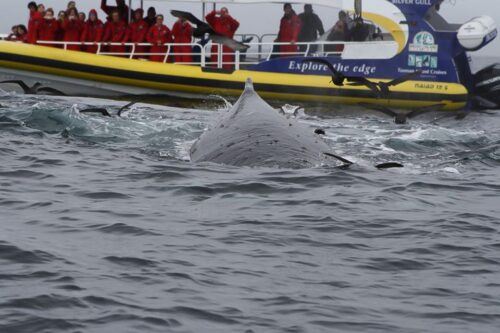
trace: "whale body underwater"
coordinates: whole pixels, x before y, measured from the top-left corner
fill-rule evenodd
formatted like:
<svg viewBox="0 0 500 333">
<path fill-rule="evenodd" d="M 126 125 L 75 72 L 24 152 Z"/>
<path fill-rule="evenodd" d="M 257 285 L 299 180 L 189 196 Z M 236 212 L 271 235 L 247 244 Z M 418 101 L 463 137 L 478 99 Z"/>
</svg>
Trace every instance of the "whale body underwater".
<svg viewBox="0 0 500 333">
<path fill-rule="evenodd" d="M 326 143 L 314 130 L 283 114 L 274 109 L 259 96 L 254 89 L 252 81 L 248 79 L 243 93 L 234 105 L 215 126 L 204 132 L 190 149 L 191 162 L 207 162 L 235 166 L 293 168 L 309 168 L 324 165 L 340 166 L 337 160 L 329 153 L 331 149 Z M 344 164 L 349 161 L 345 160 Z"/>
<path fill-rule="evenodd" d="M 251 79 L 247 79 L 244 91 L 236 103 L 219 121 L 216 125 L 205 131 L 191 147 L 190 152 L 191 162 L 197 163 L 206 162 L 239 167 L 257 167 L 290 168 L 294 169 L 319 167 L 321 166 L 347 168 L 355 163 L 332 153 L 331 149 L 321 136 L 325 132 L 318 129 L 314 130 L 282 112 L 273 108 L 260 97 L 254 89 Z M 79 111 L 83 114 L 98 114 L 108 117 L 120 117 L 123 112 L 146 97 L 134 101 L 124 106 L 115 114 L 103 108 L 91 108 Z M 394 162 L 375 165 L 379 169 L 400 168 L 405 166 Z"/>
</svg>

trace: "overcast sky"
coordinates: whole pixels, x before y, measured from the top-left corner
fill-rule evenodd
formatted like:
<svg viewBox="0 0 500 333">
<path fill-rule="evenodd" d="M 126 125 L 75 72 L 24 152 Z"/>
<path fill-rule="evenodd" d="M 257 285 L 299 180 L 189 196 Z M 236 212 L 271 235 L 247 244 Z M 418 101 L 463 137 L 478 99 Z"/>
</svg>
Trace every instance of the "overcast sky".
<svg viewBox="0 0 500 333">
<path fill-rule="evenodd" d="M 241 22 L 239 33 L 247 33 L 251 32 L 260 34 L 277 32 L 282 12 L 281 6 L 275 4 L 254 6 L 250 5 L 237 5 L 229 6 L 231 14 Z M 487 14 L 491 16 L 500 24 L 500 1 L 496 0 L 452 0 L 456 5 L 445 4 L 440 12 L 451 22 L 456 23 L 462 23 L 476 16 Z M 9 32 L 11 26 L 20 23 L 27 24 L 27 11 L 26 6 L 29 1 L 17 0 L 0 0 L 2 7 L 0 25 L 1 32 Z M 151 1 L 145 0 L 145 7 L 152 5 L 156 6 L 159 13 L 165 13 L 167 24 L 172 27 L 174 20 L 167 12 L 171 9 L 189 10 L 201 17 L 201 5 L 193 5 L 175 2 L 175 3 Z M 333 25 L 337 13 L 332 9 L 316 8 L 316 12 L 320 15 L 327 29 Z M 87 12 L 91 9 L 100 7 L 100 0 L 77 0 L 78 9 Z M 500 38 L 480 52 L 484 55 L 500 56 Z M 39 0 L 48 7 L 53 7 L 56 12 L 66 7 L 68 0 Z M 301 6 L 295 6 L 297 12 L 301 12 Z M 141 2 L 137 0 L 132 0 L 137 5 Z M 114 4 L 114 0 L 108 0 L 109 4 Z"/>
</svg>

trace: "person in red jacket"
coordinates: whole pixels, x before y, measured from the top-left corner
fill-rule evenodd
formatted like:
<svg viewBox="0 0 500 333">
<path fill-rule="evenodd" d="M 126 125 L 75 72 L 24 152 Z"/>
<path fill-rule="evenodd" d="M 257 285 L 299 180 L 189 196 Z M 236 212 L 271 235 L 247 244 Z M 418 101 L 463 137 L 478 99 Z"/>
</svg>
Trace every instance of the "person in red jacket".
<svg viewBox="0 0 500 333">
<path fill-rule="evenodd" d="M 35 44 L 38 39 L 38 38 L 40 27 L 43 21 L 43 16 L 35 2 L 31 2 L 28 4 L 28 8 L 30 12 L 30 17 L 28 25 L 28 32 L 26 38 L 27 43 L 34 44 Z"/>
<path fill-rule="evenodd" d="M 18 41 L 18 25 L 14 25 L 16 26 L 12 26 L 11 31 L 11 32 L 6 39 L 8 41 Z"/>
<path fill-rule="evenodd" d="M 155 7 L 149 7 L 147 13 L 147 17 L 146 15 L 145 20 L 148 24 L 150 28 L 151 27 L 156 23 L 156 17 L 157 15 Z"/>
<path fill-rule="evenodd" d="M 83 30 L 83 26 L 81 22 L 78 17 L 78 12 L 74 7 L 69 10 L 68 16 L 63 22 L 61 27 L 64 32 L 63 40 L 66 42 L 80 42 L 82 30 Z M 81 50 L 80 45 L 68 45 L 66 50 L 73 50 L 77 51 Z"/>
<path fill-rule="evenodd" d="M 213 11 L 206 16 L 206 21 L 211 25 L 215 32 L 221 35 L 233 38 L 236 31 L 239 27 L 240 23 L 229 15 L 229 11 L 226 7 L 222 7 L 220 11 Z M 222 57 L 223 64 L 223 68 L 230 69 L 234 68 L 234 57 L 233 50 L 226 46 L 222 46 L 223 58 Z M 218 54 L 219 46 L 214 44 L 211 51 L 211 62 L 218 63 Z"/>
<path fill-rule="evenodd" d="M 181 18 L 177 20 L 173 27 L 172 32 L 174 40 L 174 43 L 183 43 L 190 44 L 192 41 L 192 26 L 185 19 Z M 174 47 L 174 51 L 175 55 L 173 60 L 178 63 L 189 63 L 193 61 L 192 56 L 192 45 L 178 45 Z"/>
<path fill-rule="evenodd" d="M 112 19 L 113 12 L 118 11 L 120 15 L 121 19 L 128 23 L 129 7 L 125 4 L 125 0 L 116 0 L 117 6 L 108 6 L 107 4 L 107 0 L 101 0 L 101 9 L 105 12 L 108 17 L 107 16 L 107 21 L 111 23 Z"/>
<path fill-rule="evenodd" d="M 39 40 L 44 41 L 57 41 L 57 34 L 60 28 L 58 21 L 54 17 L 54 12 L 52 8 L 46 10 L 44 19 L 40 29 Z M 52 44 L 41 44 L 45 46 L 56 47 L 58 46 Z"/>
<path fill-rule="evenodd" d="M 156 55 L 151 54 L 150 59 L 151 61 L 164 62 L 167 50 L 167 46 L 164 46 L 164 44 L 172 42 L 172 37 L 171 32 L 168 27 L 163 24 L 164 20 L 163 14 L 157 16 L 156 24 L 150 28 L 147 38 L 148 42 L 152 44 L 150 52 L 152 53 L 156 53 Z"/>
<path fill-rule="evenodd" d="M 118 10 L 112 11 L 111 18 L 112 21 L 107 23 L 105 27 L 104 41 L 111 43 L 119 43 L 123 44 L 127 42 L 128 31 L 128 27 L 125 21 L 123 21 Z M 108 52 L 115 53 L 126 53 L 126 49 L 125 45 L 111 45 Z"/>
<path fill-rule="evenodd" d="M 70 10 L 70 9 L 75 8 L 76 10 L 76 2 L 74 1 L 69 1 L 67 5 L 66 12 L 68 15 Z"/>
<path fill-rule="evenodd" d="M 301 28 L 301 22 L 299 18 L 294 11 L 291 4 L 287 3 L 284 6 L 284 15 L 280 23 L 280 30 L 278 35 L 277 42 L 286 43 L 290 43 L 290 45 L 279 45 L 280 53 L 286 53 L 280 55 L 283 57 L 289 57 L 293 55 L 292 53 L 298 52 L 298 47 L 294 44 L 297 42 L 298 38 Z"/>
<path fill-rule="evenodd" d="M 58 22 L 59 29 L 56 35 L 56 40 L 58 41 L 62 41 L 64 38 L 64 32 L 62 28 L 62 25 L 66 18 L 67 17 L 66 13 L 67 12 L 62 10 L 60 11 L 59 11 L 57 20 Z M 59 47 L 61 47 L 60 45 Z"/>
<path fill-rule="evenodd" d="M 23 25 L 19 25 L 17 29 L 18 33 L 17 34 L 17 40 L 22 42 L 27 43 L 27 41 L 28 29 Z"/>
<path fill-rule="evenodd" d="M 82 34 L 81 39 L 82 42 L 91 43 L 99 43 L 103 40 L 104 30 L 104 25 L 102 21 L 98 17 L 97 11 L 93 8 L 89 13 L 89 19 L 85 23 Z M 98 45 L 87 45 L 83 46 L 83 50 L 90 53 L 96 53 L 98 49 Z"/>
<path fill-rule="evenodd" d="M 143 18 L 144 13 L 143 9 L 137 9 L 134 13 L 134 22 L 130 24 L 128 30 L 129 36 L 128 40 L 133 43 L 137 44 L 142 43 L 147 43 L 147 35 L 149 30 L 149 26 Z M 149 49 L 145 46 L 135 45 L 135 53 L 140 53 L 145 54 Z M 139 55 L 134 58 L 144 58 L 146 55 Z"/>
</svg>

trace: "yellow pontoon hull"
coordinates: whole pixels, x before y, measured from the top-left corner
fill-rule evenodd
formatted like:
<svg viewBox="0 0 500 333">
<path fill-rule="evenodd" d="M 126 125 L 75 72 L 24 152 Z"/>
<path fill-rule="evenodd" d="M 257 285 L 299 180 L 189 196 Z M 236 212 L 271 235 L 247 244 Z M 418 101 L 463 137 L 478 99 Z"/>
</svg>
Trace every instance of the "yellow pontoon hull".
<svg viewBox="0 0 500 333">
<path fill-rule="evenodd" d="M 39 74 L 69 80 L 76 80 L 120 86 L 124 95 L 138 88 L 142 91 L 158 92 L 202 95 L 215 94 L 234 96 L 239 96 L 248 77 L 252 78 L 259 94 L 267 99 L 314 103 L 341 104 L 352 104 L 367 103 L 404 108 L 415 108 L 443 104 L 446 110 L 462 109 L 467 104 L 468 92 L 462 84 L 424 81 L 408 81 L 392 89 L 390 99 L 377 99 L 367 88 L 350 86 L 336 87 L 330 83 L 331 79 L 326 76 L 290 74 L 244 70 L 238 70 L 231 73 L 224 73 L 204 70 L 200 67 L 174 64 L 168 64 L 91 54 L 48 47 L 9 42 L 0 42 L 0 72 L 3 68 L 10 73 L 32 73 L 34 78 Z"/>
</svg>

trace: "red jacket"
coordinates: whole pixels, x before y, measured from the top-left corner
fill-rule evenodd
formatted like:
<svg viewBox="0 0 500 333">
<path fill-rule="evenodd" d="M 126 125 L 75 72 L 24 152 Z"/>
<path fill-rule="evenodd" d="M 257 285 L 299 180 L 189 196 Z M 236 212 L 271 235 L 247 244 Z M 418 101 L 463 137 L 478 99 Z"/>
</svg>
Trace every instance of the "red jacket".
<svg viewBox="0 0 500 333">
<path fill-rule="evenodd" d="M 116 23 L 114 22 L 109 22 L 106 24 L 104 37 L 104 41 L 108 42 L 117 43 L 123 43 L 127 42 L 128 29 L 127 24 L 123 21 L 121 21 Z"/>
<path fill-rule="evenodd" d="M 55 19 L 44 19 L 40 27 L 38 39 L 44 41 L 57 41 L 57 34 L 60 28 L 59 26 L 59 22 Z"/>
<path fill-rule="evenodd" d="M 84 42 L 100 42 L 103 40 L 104 30 L 104 25 L 101 20 L 97 19 L 98 20 L 93 22 L 89 20 L 86 21 L 81 37 L 81 41 Z"/>
<path fill-rule="evenodd" d="M 213 11 L 207 15 L 206 18 L 207 21 L 218 34 L 232 38 L 239 27 L 240 23 L 230 16 L 222 17 L 217 17 L 215 11 Z"/>
<path fill-rule="evenodd" d="M 281 20 L 280 26 L 280 30 L 278 36 L 278 42 L 297 42 L 298 38 L 301 28 L 301 22 L 299 18 L 296 14 L 293 14 L 289 17 L 284 16 Z"/>
<path fill-rule="evenodd" d="M 148 34 L 149 28 L 149 26 L 146 21 L 141 19 L 140 21 L 131 23 L 129 26 L 128 33 L 129 35 L 127 39 L 134 43 L 145 43 Z"/>
<path fill-rule="evenodd" d="M 27 43 L 27 34 L 25 33 L 21 34 L 20 33 L 17 37 L 18 42 L 19 41 L 23 41 L 21 42 Z"/>
<path fill-rule="evenodd" d="M 129 7 L 125 4 L 125 0 L 117 0 L 117 6 L 108 6 L 107 4 L 107 0 L 101 0 L 101 9 L 106 13 L 108 17 L 107 20 L 110 21 L 110 19 L 111 15 L 114 10 L 118 10 L 122 19 L 123 20 L 128 23 Z"/>
<path fill-rule="evenodd" d="M 191 43 L 192 41 L 192 26 L 187 22 L 181 22 L 179 19 L 174 25 L 172 31 L 175 43 Z"/>
<path fill-rule="evenodd" d="M 150 28 L 150 29 L 147 36 L 147 41 L 152 44 L 156 45 L 159 43 L 165 44 L 166 43 L 171 43 L 172 41 L 172 35 L 170 30 L 167 26 L 163 25 L 159 27 L 155 25 Z"/>
<path fill-rule="evenodd" d="M 80 39 L 83 28 L 83 25 L 80 20 L 77 19 L 73 20 L 65 19 L 61 25 L 61 27 L 64 33 L 63 40 L 67 42 L 80 42 Z M 68 45 L 67 48 L 69 50 L 81 50 L 81 45 Z"/>
<path fill-rule="evenodd" d="M 172 42 L 172 37 L 171 32 L 167 26 L 163 25 L 159 26 L 155 25 L 150 28 L 148 34 L 147 39 L 149 43 L 153 44 L 150 49 L 150 53 L 162 53 L 167 51 L 167 47 L 162 45 L 158 45 L 158 43 L 164 44 Z M 165 57 L 164 55 L 151 55 L 149 60 L 160 62 L 164 61 Z"/>
<path fill-rule="evenodd" d="M 83 28 L 81 21 L 77 19 L 73 20 L 65 19 L 67 20 L 64 20 L 61 27 L 64 32 L 64 36 L 63 39 L 64 41 L 79 42 Z"/>
<path fill-rule="evenodd" d="M 33 12 L 30 12 L 30 17 L 28 25 L 28 31 L 27 35 L 26 40 L 28 43 L 35 44 L 39 37 L 40 28 L 43 22 L 43 18 L 41 13 L 37 11 Z"/>
</svg>

